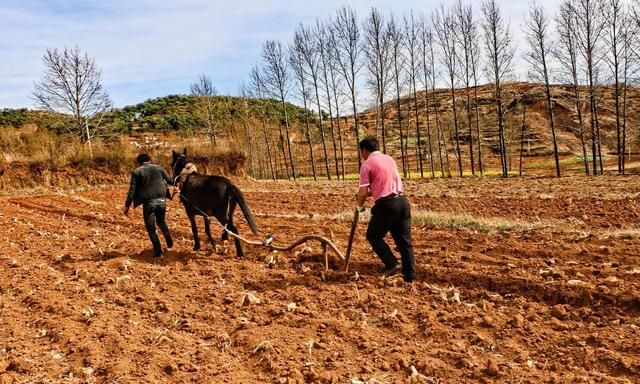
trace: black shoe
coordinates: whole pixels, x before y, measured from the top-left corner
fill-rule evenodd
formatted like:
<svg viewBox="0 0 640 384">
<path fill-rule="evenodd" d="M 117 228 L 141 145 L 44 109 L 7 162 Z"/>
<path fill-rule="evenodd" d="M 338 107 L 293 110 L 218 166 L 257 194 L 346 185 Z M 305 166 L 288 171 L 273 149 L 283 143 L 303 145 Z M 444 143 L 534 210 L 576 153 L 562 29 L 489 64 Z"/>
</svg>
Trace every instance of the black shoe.
<svg viewBox="0 0 640 384">
<path fill-rule="evenodd" d="M 155 258 L 159 258 L 162 257 L 162 256 L 164 252 L 165 251 L 161 250 L 159 251 L 154 251 L 154 256 Z"/>
<path fill-rule="evenodd" d="M 172 249 L 174 244 L 172 240 L 168 240 L 167 243 L 167 249 Z"/>
<path fill-rule="evenodd" d="M 386 277 L 390 277 L 400 272 L 401 268 L 401 265 L 399 264 L 394 264 L 396 265 L 386 268 L 383 272 L 383 276 Z"/>
</svg>

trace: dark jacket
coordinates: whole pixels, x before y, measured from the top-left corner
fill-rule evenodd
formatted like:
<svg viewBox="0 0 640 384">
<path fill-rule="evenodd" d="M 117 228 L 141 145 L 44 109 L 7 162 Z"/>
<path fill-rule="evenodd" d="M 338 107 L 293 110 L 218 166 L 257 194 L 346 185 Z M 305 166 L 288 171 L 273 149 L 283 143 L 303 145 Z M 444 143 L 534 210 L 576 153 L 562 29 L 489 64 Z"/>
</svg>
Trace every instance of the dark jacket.
<svg viewBox="0 0 640 384">
<path fill-rule="evenodd" d="M 144 164 L 138 168 L 133 172 L 131 177 L 130 186 L 125 204 L 127 208 L 133 203 L 135 208 L 136 207 L 150 200 L 168 197 L 168 189 L 167 185 L 173 185 L 173 181 L 162 167 L 154 164 Z"/>
</svg>

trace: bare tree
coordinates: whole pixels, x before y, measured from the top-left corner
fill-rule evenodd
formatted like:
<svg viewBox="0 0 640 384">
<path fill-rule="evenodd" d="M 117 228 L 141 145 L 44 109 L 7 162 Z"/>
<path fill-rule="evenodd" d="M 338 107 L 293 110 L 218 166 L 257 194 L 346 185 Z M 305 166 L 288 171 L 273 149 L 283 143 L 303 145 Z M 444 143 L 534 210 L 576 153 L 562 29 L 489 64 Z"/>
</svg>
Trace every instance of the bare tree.
<svg viewBox="0 0 640 384">
<path fill-rule="evenodd" d="M 473 144 L 472 115 L 471 110 L 471 82 L 473 74 L 473 49 L 475 28 L 472 8 L 470 4 L 464 4 L 462 0 L 458 0 L 454 7 L 454 11 L 457 21 L 458 33 L 456 33 L 458 44 L 462 49 L 458 51 L 459 56 L 458 60 L 461 64 L 463 68 L 463 79 L 465 87 L 466 97 L 466 109 L 467 125 L 469 137 L 469 145 L 471 169 L 472 175 L 475 175 L 475 166 Z"/>
<path fill-rule="evenodd" d="M 328 27 L 324 24 L 317 20 L 314 32 L 314 43 L 318 49 L 319 57 L 318 68 L 320 80 L 320 84 L 325 92 L 324 96 L 326 101 L 329 113 L 329 124 L 333 147 L 336 178 L 340 179 L 340 173 L 338 159 L 336 136 L 336 128 L 334 122 L 333 108 L 331 96 L 332 85 L 329 80 L 329 72 L 334 70 L 331 67 L 331 53 L 334 40 L 328 31 Z M 338 117 L 337 125 L 338 135 L 340 136 L 341 152 L 341 157 L 343 156 L 342 139 L 340 129 L 340 122 Z M 320 106 L 320 99 L 318 94 L 318 107 L 319 113 L 322 113 Z M 335 77 L 335 73 L 332 72 L 331 76 Z M 344 158 L 342 162 L 344 165 Z M 344 171 L 343 176 L 344 179 Z"/>
<path fill-rule="evenodd" d="M 626 17 L 623 23 L 623 46 L 622 50 L 623 84 L 622 107 L 622 148 L 624 153 L 626 153 L 627 134 L 628 128 L 627 124 L 628 120 L 628 93 L 629 83 L 635 81 L 636 85 L 640 83 L 640 79 L 637 77 L 640 70 L 640 5 L 636 5 L 636 8 L 628 7 L 626 11 Z M 623 153 L 622 162 L 622 171 L 625 172 L 625 165 L 626 157 Z"/>
<path fill-rule="evenodd" d="M 289 165 L 290 165 L 293 178 L 295 181 L 296 177 L 295 164 L 293 159 L 291 146 L 289 120 L 287 110 L 286 99 L 289 89 L 290 77 L 282 45 L 279 41 L 269 40 L 264 43 L 262 51 L 262 57 L 264 61 L 263 74 L 262 76 L 266 91 L 273 97 L 279 99 L 281 103 L 286 136 L 286 146 L 281 132 L 281 143 L 287 174 L 287 178 L 289 178 Z M 289 164 L 287 162 L 287 157 L 284 150 L 288 150 Z"/>
<path fill-rule="evenodd" d="M 44 73 L 40 81 L 35 82 L 32 96 L 38 106 L 49 111 L 72 114 L 75 125 L 68 130 L 82 141 L 88 144 L 90 155 L 93 156 L 91 140 L 101 131 L 101 116 L 112 107 L 112 103 L 101 82 L 101 70 L 95 65 L 95 60 L 84 53 L 77 47 L 71 48 L 65 47 L 63 51 L 56 49 L 48 49 L 43 56 Z"/>
<path fill-rule="evenodd" d="M 300 98 L 303 102 L 304 113 L 305 133 L 307 137 L 307 141 L 309 146 L 309 150 L 313 179 L 317 181 L 316 166 L 312 138 L 312 134 L 309 122 L 309 115 L 308 100 L 310 96 L 309 91 L 307 88 L 307 83 L 305 67 L 306 62 L 304 57 L 305 43 L 305 38 L 300 31 L 300 30 L 296 31 L 293 44 L 290 49 L 289 61 L 294 74 L 300 88 Z"/>
<path fill-rule="evenodd" d="M 405 58 L 403 52 L 404 37 L 402 32 L 394 17 L 392 15 L 387 23 L 390 47 L 390 51 L 391 73 L 394 79 L 396 94 L 396 103 L 398 126 L 400 137 L 400 146 L 403 170 L 403 174 L 406 179 L 409 175 L 409 169 L 407 149 L 408 134 L 404 135 L 403 127 L 401 97 L 404 90 L 402 77 L 405 70 Z"/>
<path fill-rule="evenodd" d="M 252 129 L 250 127 L 250 113 L 248 97 L 248 92 L 246 84 L 242 82 L 239 88 L 239 95 L 241 99 L 241 108 L 240 110 L 242 123 L 244 130 L 245 141 L 249 165 L 249 175 L 255 178 L 256 174 L 254 166 L 255 158 L 255 154 L 254 147 L 255 141 Z"/>
<path fill-rule="evenodd" d="M 391 79 L 390 75 L 392 62 L 391 59 L 391 41 L 389 32 L 383 14 L 375 8 L 372 8 L 364 24 L 364 44 L 363 48 L 367 67 L 370 75 L 368 82 L 377 101 L 383 152 L 386 153 L 386 134 L 385 119 L 386 111 L 385 98 Z"/>
<path fill-rule="evenodd" d="M 197 97 L 197 101 L 195 107 L 196 116 L 204 123 L 210 140 L 213 145 L 217 145 L 217 132 L 216 130 L 219 119 L 217 117 L 217 107 L 215 98 L 218 94 L 210 79 L 207 75 L 201 74 L 197 82 L 191 84 L 190 88 L 191 94 Z"/>
<path fill-rule="evenodd" d="M 446 10 L 443 3 L 440 8 L 434 13 L 433 23 L 436 33 L 441 51 L 441 60 L 447 71 L 450 89 L 455 139 L 456 152 L 459 174 L 462 178 L 463 174 L 462 158 L 460 147 L 460 139 L 456 96 L 458 63 L 457 56 L 457 43 L 456 39 L 457 23 L 454 15 L 450 10 Z"/>
<path fill-rule="evenodd" d="M 340 156 L 342 179 L 345 180 L 346 169 L 345 164 L 344 145 L 341 124 L 341 106 L 344 104 L 341 97 L 347 93 L 344 88 L 344 79 L 339 76 L 339 60 L 336 56 L 338 51 L 330 48 L 323 63 L 327 93 L 327 97 L 331 114 L 331 101 L 333 97 L 333 104 L 335 107 L 336 127 L 338 134 L 340 150 Z M 325 31 L 329 33 L 330 47 L 335 48 L 337 45 L 335 37 L 336 35 L 333 31 L 333 26 L 329 25 Z M 327 77 L 327 71 L 329 76 Z"/>
<path fill-rule="evenodd" d="M 338 10 L 335 18 L 333 31 L 335 38 L 335 56 L 338 70 L 344 79 L 349 90 L 354 121 L 354 128 L 356 144 L 355 149 L 359 168 L 361 164 L 361 159 L 358 146 L 359 138 L 359 131 L 357 105 L 357 95 L 356 91 L 357 83 L 357 76 L 362 66 L 360 59 L 360 32 L 355 11 L 347 7 L 343 7 Z"/>
<path fill-rule="evenodd" d="M 503 84 L 512 71 L 511 65 L 513 57 L 515 53 L 512 44 L 512 39 L 508 24 L 503 19 L 501 11 L 495 0 L 484 0 L 481 7 L 484 19 L 483 24 L 485 47 L 489 63 L 487 65 L 487 73 L 493 82 L 494 90 L 494 95 L 497 111 L 497 121 L 499 141 L 499 147 L 501 158 L 502 173 L 503 177 L 508 177 L 504 116 L 503 93 Z"/>
<path fill-rule="evenodd" d="M 344 180 L 345 173 L 344 156 L 344 143 L 342 137 L 342 130 L 340 127 L 340 107 L 339 94 L 345 93 L 342 87 L 342 82 L 338 77 L 337 70 L 338 66 L 335 60 L 335 49 L 331 48 L 336 46 L 335 35 L 333 31 L 333 25 L 318 23 L 316 27 L 316 37 L 318 46 L 320 49 L 320 66 L 322 75 L 321 80 L 322 86 L 325 93 L 325 101 L 329 110 L 329 126 L 331 130 L 331 136 L 333 143 L 333 155 L 335 160 L 336 172 L 337 178 L 342 172 L 342 180 Z M 338 152 L 336 140 L 336 131 L 340 145 L 340 159 L 338 162 Z"/>
<path fill-rule="evenodd" d="M 531 75 L 536 81 L 540 81 L 544 82 L 548 117 L 550 122 L 557 178 L 561 176 L 558 148 L 556 137 L 555 122 L 549 75 L 549 56 L 551 41 L 549 35 L 549 20 L 542 7 L 535 0 L 531 3 L 528 17 L 525 22 L 525 26 L 524 30 L 529 49 L 525 56 L 531 67 Z"/>
<path fill-rule="evenodd" d="M 307 74 L 311 81 L 314 92 L 318 116 L 319 126 L 319 130 L 323 147 L 325 168 L 328 179 L 332 179 L 329 166 L 329 156 L 327 150 L 324 122 L 324 118 L 320 101 L 320 79 L 321 63 L 320 48 L 314 32 L 300 24 L 296 32 L 296 38 L 298 42 L 299 50 L 302 61 L 302 70 Z"/>
<path fill-rule="evenodd" d="M 263 132 L 267 154 L 269 168 L 271 172 L 271 176 L 274 181 L 276 180 L 276 176 L 274 168 L 273 159 L 269 137 L 267 130 L 267 118 L 265 93 L 260 71 L 258 67 L 254 66 L 250 73 L 250 77 L 253 95 L 257 99 L 260 106 L 261 106 L 262 124 Z"/>
<path fill-rule="evenodd" d="M 418 103 L 417 84 L 417 80 L 419 75 L 420 65 L 420 25 L 416 19 L 413 12 L 403 18 L 405 39 L 407 51 L 408 72 L 411 91 L 413 95 L 413 105 L 417 146 L 416 144 L 417 154 L 417 163 L 421 178 L 424 178 L 423 159 L 422 139 L 421 135 Z M 425 93 L 427 86 L 425 85 Z"/>
<path fill-rule="evenodd" d="M 441 170 L 441 176 L 444 177 L 445 168 L 446 168 L 447 176 L 451 178 L 451 173 L 449 159 L 449 154 L 447 140 L 442 127 L 440 115 L 439 106 L 436 90 L 436 85 L 438 77 L 438 72 L 436 69 L 436 56 L 434 47 L 435 43 L 435 37 L 431 29 L 429 32 L 429 61 L 431 65 L 431 70 L 429 71 L 430 77 L 429 81 L 431 85 L 431 92 L 433 104 L 433 109 L 435 118 L 439 157 Z M 444 166 L 443 164 L 442 153 L 444 150 Z"/>
<path fill-rule="evenodd" d="M 431 77 L 431 64 L 433 49 L 433 35 L 427 20 L 421 15 L 420 26 L 420 42 L 419 46 L 420 56 L 420 63 L 422 67 L 422 75 L 421 80 L 425 90 L 424 93 L 425 117 L 427 132 L 427 141 L 429 154 L 431 177 L 435 177 L 435 170 L 432 141 L 431 124 L 429 101 L 429 80 Z M 438 141 L 439 158 L 442 174 L 444 177 L 444 169 L 442 161 L 442 154 L 440 150 L 440 144 Z M 437 109 L 435 112 L 437 117 Z"/>
<path fill-rule="evenodd" d="M 606 24 L 606 29 L 605 40 L 607 48 L 606 60 L 613 77 L 614 87 L 614 99 L 617 146 L 616 150 L 618 159 L 618 172 L 624 175 L 625 169 L 626 132 L 625 128 L 626 118 L 626 92 L 628 69 L 628 61 L 631 43 L 629 33 L 633 33 L 631 27 L 633 24 L 629 14 L 625 8 L 621 0 L 608 0 L 605 8 Z"/>
<path fill-rule="evenodd" d="M 526 105 L 523 105 L 522 118 L 521 132 L 520 143 L 519 169 L 519 174 L 520 178 L 522 176 L 523 164 L 524 145 L 526 128 L 527 128 L 526 119 Z"/>
<path fill-rule="evenodd" d="M 477 22 L 474 20 L 468 30 L 471 36 L 467 39 L 471 42 L 471 69 L 474 87 L 474 99 L 475 121 L 477 139 L 478 157 L 478 168 L 481 175 L 483 175 L 484 171 L 482 151 L 482 144 L 483 136 L 480 124 L 479 101 L 478 93 L 479 83 L 479 69 L 481 65 L 481 46 L 480 41 L 481 39 L 478 32 Z"/>
<path fill-rule="evenodd" d="M 584 61 L 586 71 L 590 113 L 590 122 L 591 132 L 593 161 L 592 166 L 594 175 L 598 174 L 598 166 L 596 156 L 599 160 L 600 173 L 603 173 L 602 155 L 600 137 L 600 132 L 598 120 L 597 100 L 598 74 L 600 70 L 600 66 L 603 56 L 601 51 L 602 47 L 602 39 L 605 32 L 603 2 L 603 0 L 573 0 L 571 3 L 576 21 L 576 38 L 578 49 Z"/>
<path fill-rule="evenodd" d="M 579 62 L 576 30 L 575 11 L 571 4 L 571 0 L 566 0 L 561 4 L 559 12 L 556 18 L 556 22 L 558 41 L 557 47 L 552 51 L 561 67 L 560 75 L 572 85 L 576 115 L 578 119 L 578 128 L 580 137 L 583 156 L 583 162 L 586 175 L 589 175 L 589 166 L 587 149 L 584 131 L 584 122 L 581 91 L 579 80 Z"/>
</svg>

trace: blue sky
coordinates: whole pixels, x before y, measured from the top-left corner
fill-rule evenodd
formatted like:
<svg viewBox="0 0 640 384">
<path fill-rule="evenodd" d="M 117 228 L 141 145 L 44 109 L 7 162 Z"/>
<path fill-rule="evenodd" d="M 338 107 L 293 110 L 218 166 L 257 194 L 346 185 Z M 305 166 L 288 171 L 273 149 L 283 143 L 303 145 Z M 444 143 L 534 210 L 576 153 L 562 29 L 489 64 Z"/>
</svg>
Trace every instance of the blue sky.
<svg viewBox="0 0 640 384">
<path fill-rule="evenodd" d="M 277 39 L 288 43 L 298 22 L 311 23 L 317 18 L 327 19 L 342 5 L 352 6 L 362 17 L 372 5 L 383 11 L 401 15 L 411 10 L 428 13 L 441 2 L 421 0 L 392 1 L 326 0 L 273 1 L 247 0 L 226 1 L 212 0 L 135 0 L 125 1 L 110 0 L 94 1 L 52 0 L 0 0 L 0 51 L 2 55 L 0 67 L 0 108 L 34 107 L 30 95 L 34 82 L 40 77 L 42 70 L 41 58 L 46 49 L 77 45 L 95 59 L 102 71 L 104 85 L 117 107 L 140 102 L 146 99 L 172 94 L 188 93 L 189 85 L 202 73 L 209 75 L 220 93 L 234 93 L 258 59 L 262 43 L 267 39 Z M 528 7 L 528 0 L 501 1 L 515 35 L 519 34 L 521 20 Z"/>
</svg>

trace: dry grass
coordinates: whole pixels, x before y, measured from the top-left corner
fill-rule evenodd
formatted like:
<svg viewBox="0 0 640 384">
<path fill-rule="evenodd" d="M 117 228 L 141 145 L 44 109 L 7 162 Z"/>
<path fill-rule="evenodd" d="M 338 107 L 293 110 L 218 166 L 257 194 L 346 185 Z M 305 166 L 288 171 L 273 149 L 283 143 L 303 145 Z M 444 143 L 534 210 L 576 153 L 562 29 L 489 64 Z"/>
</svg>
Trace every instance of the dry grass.
<svg viewBox="0 0 640 384">
<path fill-rule="evenodd" d="M 444 212 L 426 211 L 412 211 L 412 222 L 414 226 L 419 226 L 429 228 L 439 228 L 462 229 L 470 230 L 480 232 L 520 232 L 541 229 L 550 228 L 556 231 L 562 228 L 551 223 L 537 222 L 533 223 L 529 222 L 515 221 L 503 218 L 498 218 L 477 217 L 467 214 L 460 214 Z M 336 214 L 266 214 L 256 213 L 255 216 L 260 217 L 278 218 L 302 220 L 329 221 L 349 222 L 353 220 L 354 211 L 344 211 Z M 368 222 L 371 218 L 369 211 L 360 214 L 359 219 L 360 222 Z"/>
<path fill-rule="evenodd" d="M 131 139 L 126 137 L 121 137 L 105 140 L 96 138 L 92 142 L 92 156 L 88 145 L 81 143 L 76 139 L 51 133 L 44 130 L 38 130 L 34 132 L 23 132 L 17 129 L 3 128 L 0 131 L 0 168 L 10 165 L 27 167 L 31 171 L 37 173 L 45 170 L 54 171 L 61 168 L 92 169 L 114 174 L 121 174 L 130 170 L 135 164 L 135 158 L 140 153 L 149 153 L 154 161 L 167 167 L 171 164 L 171 148 L 180 149 L 188 147 L 190 158 L 206 171 L 237 175 L 243 172 L 246 157 L 241 153 L 228 150 L 224 145 L 216 147 L 201 138 L 186 138 L 175 135 L 161 138 L 149 136 Z"/>
<path fill-rule="evenodd" d="M 412 213 L 412 220 L 413 224 L 429 228 L 441 228 L 466 229 L 481 232 L 519 232 L 548 227 L 542 223 L 532 223 L 520 221 L 513 221 L 508 219 L 496 217 L 495 218 L 477 217 L 467 214 L 462 214 L 428 211 L 417 211 Z"/>
</svg>

